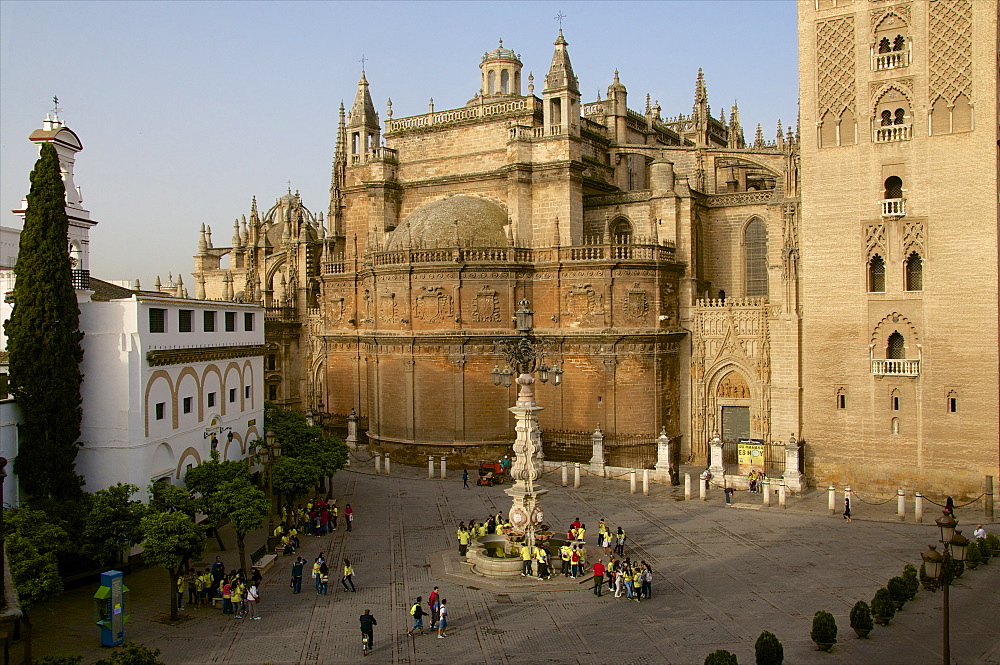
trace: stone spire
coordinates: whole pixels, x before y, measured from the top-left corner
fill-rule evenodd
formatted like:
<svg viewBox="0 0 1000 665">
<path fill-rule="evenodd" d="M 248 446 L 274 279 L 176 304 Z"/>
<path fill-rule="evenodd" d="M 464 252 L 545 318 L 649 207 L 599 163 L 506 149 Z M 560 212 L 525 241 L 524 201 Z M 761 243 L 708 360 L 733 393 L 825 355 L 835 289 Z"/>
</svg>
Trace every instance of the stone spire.
<svg viewBox="0 0 1000 665">
<path fill-rule="evenodd" d="M 777 122 L 776 141 L 776 146 L 779 151 L 784 151 L 784 137 L 783 128 L 780 118 Z"/>
<path fill-rule="evenodd" d="M 760 149 L 764 147 L 764 141 L 762 128 L 759 122 L 756 127 L 755 137 L 754 142 L 754 149 Z"/>
<path fill-rule="evenodd" d="M 696 135 L 695 140 L 696 144 L 700 146 L 707 145 L 708 137 L 708 123 L 710 112 L 708 105 L 707 90 L 702 68 L 698 68 L 692 117 Z"/>
<path fill-rule="evenodd" d="M 734 100 L 734 104 L 731 108 L 728 141 L 728 147 L 732 149 L 741 149 L 745 148 L 745 140 L 740 122 L 738 106 Z"/>
<path fill-rule="evenodd" d="M 554 44 L 555 49 L 549 70 L 545 78 L 545 92 L 564 90 L 579 94 L 578 83 L 573 71 L 568 52 L 566 48 L 568 44 L 563 35 L 561 28 Z"/>
<path fill-rule="evenodd" d="M 346 127 L 350 136 L 349 141 L 350 154 L 362 154 L 380 144 L 380 127 L 378 114 L 375 110 L 364 70 L 362 70 L 354 102 L 348 115 Z"/>
<path fill-rule="evenodd" d="M 340 219 L 340 212 L 343 206 L 343 196 L 342 191 L 346 181 L 347 153 L 347 132 L 345 120 L 345 107 L 341 100 L 339 111 L 338 128 L 331 180 L 330 191 L 330 200 L 327 217 L 330 228 L 331 234 L 336 234 L 341 227 L 339 223 Z"/>
<path fill-rule="evenodd" d="M 234 221 L 234 229 L 232 238 L 231 242 L 231 246 L 235 249 L 240 249 L 242 244 L 241 241 L 239 220 L 237 217 Z"/>
<path fill-rule="evenodd" d="M 200 234 L 198 242 L 198 251 L 200 255 L 206 252 L 208 248 L 208 244 L 206 236 L 206 228 L 204 223 L 201 223 Z"/>
</svg>

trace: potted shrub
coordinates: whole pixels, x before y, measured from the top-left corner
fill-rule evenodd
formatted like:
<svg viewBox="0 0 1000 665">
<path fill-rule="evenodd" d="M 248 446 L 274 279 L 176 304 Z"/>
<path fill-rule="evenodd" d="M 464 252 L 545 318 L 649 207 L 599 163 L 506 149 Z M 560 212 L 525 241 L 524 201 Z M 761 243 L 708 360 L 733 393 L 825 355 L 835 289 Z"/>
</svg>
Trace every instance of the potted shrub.
<svg viewBox="0 0 1000 665">
<path fill-rule="evenodd" d="M 897 611 L 903 608 L 904 603 L 906 602 L 909 590 L 904 578 L 897 576 L 890 579 L 887 584 L 887 588 L 893 602 Z"/>
<path fill-rule="evenodd" d="M 986 542 L 989 547 L 991 556 L 995 557 L 1000 556 L 1000 538 L 996 534 L 991 532 L 986 537 Z"/>
<path fill-rule="evenodd" d="M 972 541 L 968 546 L 966 553 L 966 562 L 969 569 L 975 569 L 979 564 L 982 557 L 980 551 L 979 545 L 977 541 Z"/>
<path fill-rule="evenodd" d="M 850 617 L 850 624 L 859 638 L 866 638 L 873 628 L 874 624 L 870 607 L 865 601 L 858 601 L 851 610 Z"/>
<path fill-rule="evenodd" d="M 980 556 L 980 563 L 987 566 L 992 555 L 988 544 L 986 538 L 976 539 Z"/>
<path fill-rule="evenodd" d="M 783 647 L 781 643 L 775 635 L 768 631 L 763 631 L 755 642 L 755 659 L 756 665 L 781 665 L 783 661 Z"/>
<path fill-rule="evenodd" d="M 716 650 L 708 655 L 704 661 L 704 665 L 738 665 L 738 663 L 736 655 L 726 650 Z"/>
<path fill-rule="evenodd" d="M 829 651 L 836 642 L 837 632 L 837 627 L 835 619 L 831 613 L 822 610 L 815 613 L 813 620 L 812 629 L 810 634 L 811 638 L 817 645 L 820 651 Z"/>
<path fill-rule="evenodd" d="M 903 578 L 907 585 L 908 589 L 907 601 L 913 600 L 919 590 L 920 584 L 918 578 L 918 572 L 916 567 L 912 564 L 908 564 L 904 567 L 903 574 Z"/>
<path fill-rule="evenodd" d="M 875 595 L 871 604 L 871 611 L 875 622 L 884 626 L 888 626 L 896 611 L 895 605 L 889 591 L 885 586 L 876 591 Z"/>
</svg>

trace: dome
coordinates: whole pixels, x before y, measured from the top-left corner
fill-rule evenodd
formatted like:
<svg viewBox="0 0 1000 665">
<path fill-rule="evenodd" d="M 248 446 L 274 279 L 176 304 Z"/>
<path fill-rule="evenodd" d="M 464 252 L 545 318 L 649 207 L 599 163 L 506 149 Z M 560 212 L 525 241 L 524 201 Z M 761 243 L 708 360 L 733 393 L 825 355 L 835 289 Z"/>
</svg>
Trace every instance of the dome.
<svg viewBox="0 0 1000 665">
<path fill-rule="evenodd" d="M 511 50 L 503 47 L 503 43 L 501 38 L 498 47 L 484 54 L 482 58 L 483 61 L 500 60 L 512 60 L 517 62 L 520 64 L 519 54 L 517 54 Z"/>
<path fill-rule="evenodd" d="M 466 196 L 454 196 L 427 203 L 417 208 L 388 236 L 386 251 L 396 251 L 408 248 L 460 247 L 505 247 L 509 245 L 504 228 L 508 223 L 507 213 L 499 205 L 483 199 Z"/>
</svg>

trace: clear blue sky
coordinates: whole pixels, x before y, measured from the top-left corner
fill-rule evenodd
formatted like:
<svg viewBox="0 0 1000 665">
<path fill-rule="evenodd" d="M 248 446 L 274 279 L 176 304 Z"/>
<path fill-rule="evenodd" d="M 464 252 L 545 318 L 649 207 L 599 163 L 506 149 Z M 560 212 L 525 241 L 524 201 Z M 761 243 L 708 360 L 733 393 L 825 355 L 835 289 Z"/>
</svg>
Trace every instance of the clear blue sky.
<svg viewBox="0 0 1000 665">
<path fill-rule="evenodd" d="M 502 38 L 540 82 L 551 60 L 558 11 L 566 14 L 563 27 L 585 102 L 605 94 L 615 68 L 628 89 L 630 107 L 642 112 L 647 91 L 661 104 L 663 116 L 690 113 L 697 68 L 704 68 L 713 115 L 738 99 L 748 140 L 758 121 L 773 140 L 777 120 L 794 123 L 798 105 L 795 1 L 553 2 L 33 2 L 3 0 L 0 9 L 0 220 L 5 227 L 19 224 L 10 212 L 24 196 L 36 153 L 26 136 L 39 125 L 58 94 L 64 122 L 80 135 L 86 149 L 77 158 L 76 179 L 92 217 L 100 222 L 90 237 L 92 274 L 105 279 L 139 279 L 149 288 L 156 274 L 181 273 L 193 293 L 190 274 L 201 222 L 213 226 L 215 245 L 228 246 L 234 218 L 247 213 L 253 194 L 265 209 L 291 184 L 312 211 L 326 211 L 339 102 L 353 100 L 363 53 L 373 99 L 384 120 L 386 97 L 392 97 L 395 118 L 426 112 L 430 96 L 439 110 L 461 106 L 479 89 L 479 58 Z"/>
</svg>

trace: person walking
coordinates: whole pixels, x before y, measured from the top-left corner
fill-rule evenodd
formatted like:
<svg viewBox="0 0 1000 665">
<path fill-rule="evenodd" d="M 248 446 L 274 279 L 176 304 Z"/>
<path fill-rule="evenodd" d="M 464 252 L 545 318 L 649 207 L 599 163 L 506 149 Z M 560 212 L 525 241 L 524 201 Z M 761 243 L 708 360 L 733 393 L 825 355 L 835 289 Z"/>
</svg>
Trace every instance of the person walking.
<svg viewBox="0 0 1000 665">
<path fill-rule="evenodd" d="M 341 582 L 345 592 L 349 591 L 351 592 L 355 592 L 355 587 L 353 581 L 353 568 L 349 560 L 344 558 L 343 573 Z M 348 589 L 348 584 L 350 585 L 350 589 Z"/>
<path fill-rule="evenodd" d="M 439 587 L 435 586 L 432 591 L 428 599 L 428 604 L 431 610 L 431 620 L 430 627 L 432 630 L 437 628 L 438 610 L 440 606 L 440 600 Z"/>
<path fill-rule="evenodd" d="M 347 503 L 345 507 L 344 514 L 346 525 L 346 529 L 349 533 L 352 531 L 353 519 L 354 519 L 353 510 L 351 504 Z"/>
<path fill-rule="evenodd" d="M 370 609 L 365 609 L 363 614 L 360 617 L 360 627 L 362 635 L 368 637 L 368 649 L 373 650 L 373 627 L 378 624 L 374 616 L 370 614 Z"/>
<path fill-rule="evenodd" d="M 458 554 L 463 557 L 466 556 L 470 539 L 470 535 L 463 523 L 459 528 L 457 533 L 458 545 Z"/>
<path fill-rule="evenodd" d="M 845 497 L 845 509 L 843 515 L 846 522 L 851 523 L 851 502 L 849 497 Z"/>
<path fill-rule="evenodd" d="M 321 557 L 317 557 L 314 561 L 312 568 L 312 576 L 314 580 L 314 588 L 318 594 L 320 590 L 320 569 L 323 564 L 321 561 Z"/>
<path fill-rule="evenodd" d="M 413 635 L 415 631 L 419 630 L 421 635 L 425 634 L 423 623 L 423 617 L 427 614 L 421 605 L 422 597 L 417 597 L 416 602 L 410 607 L 410 614 L 413 619 L 413 625 L 407 634 L 411 636 Z"/>
<path fill-rule="evenodd" d="M 301 557 L 298 557 L 293 565 L 291 573 L 292 577 L 292 590 L 293 594 L 301 593 L 303 569 L 306 560 Z"/>
<path fill-rule="evenodd" d="M 339 511 L 338 507 L 334 504 L 331 509 L 330 513 L 332 524 L 332 530 L 336 532 L 338 524 Z"/>
<path fill-rule="evenodd" d="M 196 582 L 197 578 L 197 575 L 194 568 L 190 568 L 185 576 L 185 581 L 188 593 L 188 604 L 194 607 L 194 609 L 198 609 L 198 595 Z"/>
<path fill-rule="evenodd" d="M 606 571 L 605 567 L 603 563 L 603 559 L 599 559 L 597 563 L 593 566 L 594 586 L 593 591 L 596 596 L 601 597 L 602 595 L 602 590 L 604 579 L 604 575 Z"/>
<path fill-rule="evenodd" d="M 441 639 L 447 636 L 447 628 L 448 624 L 447 615 L 446 599 L 442 599 L 440 602 L 438 625 L 438 638 Z"/>
<path fill-rule="evenodd" d="M 318 593 L 321 595 L 328 595 L 329 568 L 325 562 L 320 566 L 319 588 Z"/>
<path fill-rule="evenodd" d="M 463 483 L 463 487 L 467 489 L 468 487 L 469 489 L 468 480 L 468 473 L 467 469 L 463 469 L 462 477 Z"/>
<path fill-rule="evenodd" d="M 259 593 L 256 585 L 251 584 L 251 585 L 247 590 L 246 598 L 248 618 L 255 620 L 259 620 L 261 618 L 257 613 L 256 607 L 259 600 Z"/>
<path fill-rule="evenodd" d="M 615 536 L 615 540 L 614 553 L 620 556 L 624 556 L 624 550 L 626 539 L 626 535 L 622 527 L 620 525 L 617 530 L 617 534 Z"/>
<path fill-rule="evenodd" d="M 640 565 L 642 566 L 641 587 L 641 596 L 645 599 L 651 599 L 651 594 L 652 583 L 653 577 L 650 565 L 643 560 Z"/>
</svg>

